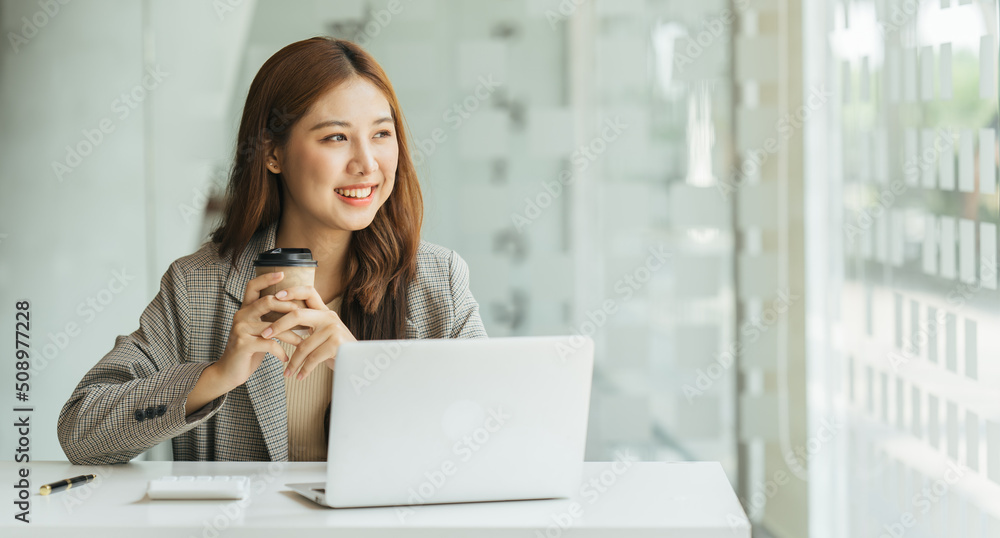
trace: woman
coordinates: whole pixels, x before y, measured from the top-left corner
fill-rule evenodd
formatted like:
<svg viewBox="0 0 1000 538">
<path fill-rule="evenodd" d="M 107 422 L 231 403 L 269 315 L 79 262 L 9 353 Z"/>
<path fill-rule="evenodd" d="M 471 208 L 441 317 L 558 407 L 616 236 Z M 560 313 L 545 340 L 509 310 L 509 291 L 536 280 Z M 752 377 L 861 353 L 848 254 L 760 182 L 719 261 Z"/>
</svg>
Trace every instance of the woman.
<svg viewBox="0 0 1000 538">
<path fill-rule="evenodd" d="M 423 201 L 406 142 L 398 100 L 383 70 L 368 53 L 350 42 L 318 37 L 291 44 L 273 55 L 261 68 L 250 87 L 241 122 L 223 221 L 199 250 L 172 263 L 162 279 L 160 291 L 141 316 L 139 330 L 117 339 L 114 347 L 84 377 L 60 412 L 57 435 L 70 461 L 76 464 L 124 463 L 157 444 L 171 438 L 175 460 L 263 461 L 326 460 L 326 438 L 323 421 L 328 415 L 332 370 L 339 345 L 350 340 L 487 337 L 470 291 L 467 265 L 455 252 L 420 240 Z M 289 288 L 272 296 L 260 293 L 281 279 L 270 273 L 254 278 L 253 262 L 259 253 L 277 247 L 309 247 L 318 263 L 314 286 Z M 270 311 L 286 313 L 274 324 L 260 321 Z M 297 325 L 308 326 L 308 333 L 292 332 Z"/>
</svg>

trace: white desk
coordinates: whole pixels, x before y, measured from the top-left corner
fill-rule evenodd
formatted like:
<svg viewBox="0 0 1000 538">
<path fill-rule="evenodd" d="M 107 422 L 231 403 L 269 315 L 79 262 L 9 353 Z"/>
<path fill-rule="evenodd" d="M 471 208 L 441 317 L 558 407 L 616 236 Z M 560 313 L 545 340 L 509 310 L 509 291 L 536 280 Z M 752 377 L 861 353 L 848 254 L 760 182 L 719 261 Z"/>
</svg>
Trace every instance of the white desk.
<svg viewBox="0 0 1000 538">
<path fill-rule="evenodd" d="M 315 504 L 285 487 L 284 483 L 324 481 L 325 463 L 198 462 L 138 462 L 114 466 L 74 466 L 66 462 L 38 462 L 30 464 L 30 524 L 15 521 L 14 487 L 21 464 L 2 461 L 0 471 L 2 475 L 4 515 L 0 528 L 2 536 L 32 536 L 171 537 L 224 538 L 228 536 L 296 538 L 342 536 L 365 538 L 404 537 L 438 538 L 467 537 L 507 538 L 633 537 L 750 538 L 750 525 L 720 465 L 713 462 L 682 463 L 638 462 L 616 475 L 610 462 L 586 462 L 583 483 L 593 478 L 605 487 L 588 486 L 571 499 L 518 501 L 349 509 L 330 509 Z M 254 492 L 247 501 L 151 501 L 144 495 L 148 480 L 167 475 L 254 475 Z M 91 484 L 45 496 L 37 495 L 40 485 L 90 472 L 99 475 Z"/>
</svg>

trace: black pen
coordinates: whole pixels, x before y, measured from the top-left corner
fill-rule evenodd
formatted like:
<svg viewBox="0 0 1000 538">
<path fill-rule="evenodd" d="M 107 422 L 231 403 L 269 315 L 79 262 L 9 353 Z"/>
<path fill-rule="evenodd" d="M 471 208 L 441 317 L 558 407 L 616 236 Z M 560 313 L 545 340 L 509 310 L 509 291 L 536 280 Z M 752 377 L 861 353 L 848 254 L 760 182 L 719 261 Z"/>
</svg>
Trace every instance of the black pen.
<svg viewBox="0 0 1000 538">
<path fill-rule="evenodd" d="M 75 485 L 88 483 L 92 481 L 96 478 L 96 474 L 91 474 L 87 475 L 83 475 L 53 483 L 47 484 L 40 487 L 40 495 L 45 495 L 65 489 L 70 489 Z"/>
</svg>

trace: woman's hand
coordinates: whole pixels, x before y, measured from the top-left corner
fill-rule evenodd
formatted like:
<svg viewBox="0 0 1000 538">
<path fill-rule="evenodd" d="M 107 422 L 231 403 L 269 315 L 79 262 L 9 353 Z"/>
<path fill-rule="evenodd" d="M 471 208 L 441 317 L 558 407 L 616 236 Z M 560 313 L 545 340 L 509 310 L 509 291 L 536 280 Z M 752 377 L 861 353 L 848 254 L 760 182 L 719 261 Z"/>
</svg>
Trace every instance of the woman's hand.
<svg viewBox="0 0 1000 538">
<path fill-rule="evenodd" d="M 278 299 L 273 295 L 261 296 L 261 291 L 283 279 L 283 272 L 263 274 L 252 279 L 247 284 L 241 308 L 234 314 L 232 327 L 222 357 L 204 369 L 197 383 L 188 396 L 185 405 L 185 414 L 189 415 L 220 396 L 245 383 L 262 363 L 266 353 L 269 352 L 283 362 L 288 363 L 288 358 L 275 338 L 303 350 L 304 339 L 289 329 L 299 324 L 315 327 L 323 325 L 312 321 L 274 324 L 260 320 L 261 316 L 273 311 L 287 314 L 280 319 L 287 320 L 290 312 L 312 310 L 308 308 L 302 308 L 289 300 L 300 296 L 279 292 L 285 300 Z M 311 307 L 320 301 L 317 293 L 315 298 L 306 303 Z M 343 327 L 350 340 L 355 338 Z M 306 357 L 297 350 L 296 357 Z M 261 335 L 267 329 L 267 336 Z M 325 305 L 319 304 L 327 312 Z M 332 359 L 329 363 L 332 369 Z"/>
<path fill-rule="evenodd" d="M 273 334 L 282 334 L 288 332 L 297 325 L 310 327 L 311 334 L 298 344 L 285 369 L 284 376 L 297 375 L 296 379 L 305 379 L 321 362 L 332 370 L 339 347 L 343 342 L 358 341 L 342 321 L 337 313 L 329 309 L 323 302 L 313 286 L 300 286 L 285 289 L 275 295 L 278 302 L 286 302 L 294 300 L 304 301 L 307 307 L 297 309 L 283 316 L 262 332 L 260 336 L 267 337 Z"/>
<path fill-rule="evenodd" d="M 246 382 L 262 363 L 267 351 L 283 362 L 288 362 L 288 358 L 277 341 L 270 339 L 273 337 L 292 345 L 298 345 L 304 340 L 290 330 L 273 331 L 266 336 L 260 334 L 272 324 L 259 319 L 270 311 L 286 313 L 301 309 L 294 303 L 280 300 L 271 295 L 261 296 L 261 291 L 283 279 L 283 272 L 275 272 L 262 275 L 252 279 L 247 284 L 241 308 L 235 314 L 225 350 L 222 356 L 214 365 L 217 376 L 230 390 Z"/>
</svg>

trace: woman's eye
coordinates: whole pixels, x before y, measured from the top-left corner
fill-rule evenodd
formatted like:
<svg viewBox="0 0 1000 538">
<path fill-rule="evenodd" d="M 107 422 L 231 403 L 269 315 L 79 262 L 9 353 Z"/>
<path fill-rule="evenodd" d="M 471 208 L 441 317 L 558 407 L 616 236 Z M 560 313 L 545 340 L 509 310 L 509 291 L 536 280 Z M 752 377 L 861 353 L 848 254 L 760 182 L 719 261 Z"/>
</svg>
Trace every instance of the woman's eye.
<svg viewBox="0 0 1000 538">
<path fill-rule="evenodd" d="M 380 137 L 388 137 L 392 135 L 391 131 L 387 130 L 383 130 L 376 134 L 380 135 L 384 135 Z"/>
<path fill-rule="evenodd" d="M 330 136 L 323 139 L 325 141 L 332 141 L 336 139 L 336 137 L 342 137 L 336 141 L 339 141 L 346 140 L 346 136 L 345 138 L 343 134 L 334 134 Z"/>
</svg>

